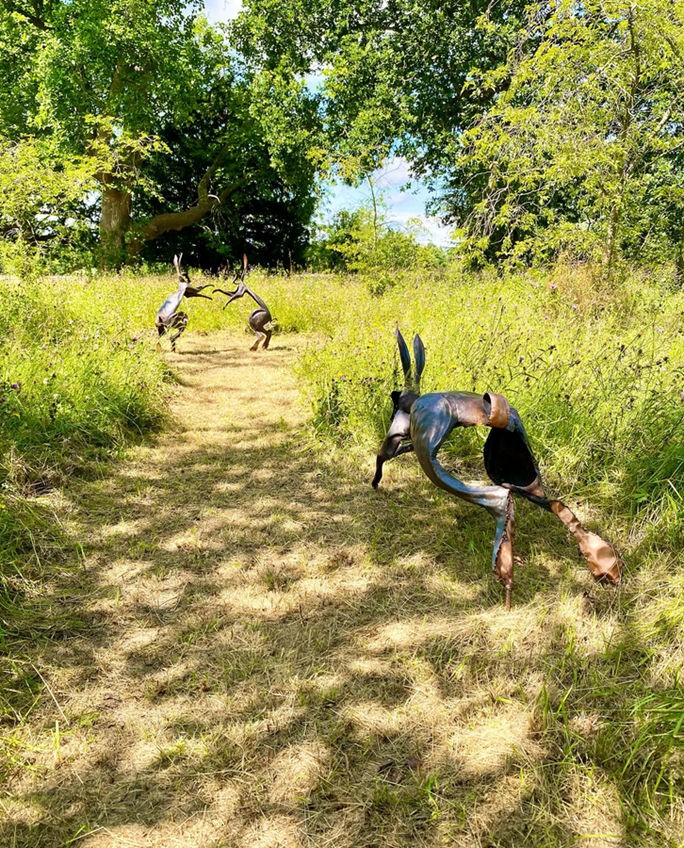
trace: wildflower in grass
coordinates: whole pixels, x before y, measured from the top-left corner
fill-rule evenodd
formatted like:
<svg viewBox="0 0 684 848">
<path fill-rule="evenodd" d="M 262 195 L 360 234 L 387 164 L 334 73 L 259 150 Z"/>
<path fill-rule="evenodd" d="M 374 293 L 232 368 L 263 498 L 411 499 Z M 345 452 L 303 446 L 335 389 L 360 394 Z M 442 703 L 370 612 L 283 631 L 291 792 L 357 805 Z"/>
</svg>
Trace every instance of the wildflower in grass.
<svg viewBox="0 0 684 848">
<path fill-rule="evenodd" d="M 557 285 L 555 283 L 551 283 L 550 285 L 550 289 L 552 290 L 556 290 L 557 289 Z"/>
<path fill-rule="evenodd" d="M 11 385 L 11 389 L 15 390 L 19 390 L 21 386 L 21 383 L 14 383 L 12 384 Z"/>
</svg>

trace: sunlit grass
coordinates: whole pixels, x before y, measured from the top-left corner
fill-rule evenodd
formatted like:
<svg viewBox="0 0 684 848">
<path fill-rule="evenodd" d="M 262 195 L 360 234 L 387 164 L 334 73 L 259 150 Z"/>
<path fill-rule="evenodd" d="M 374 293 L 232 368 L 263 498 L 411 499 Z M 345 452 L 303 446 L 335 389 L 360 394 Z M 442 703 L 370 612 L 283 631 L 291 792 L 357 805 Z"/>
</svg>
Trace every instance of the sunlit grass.
<svg viewBox="0 0 684 848">
<path fill-rule="evenodd" d="M 455 272 L 443 279 L 405 280 L 381 298 L 372 298 L 361 285 L 347 282 L 336 326 L 328 332 L 324 343 L 309 351 L 300 369 L 310 388 L 315 424 L 321 434 L 338 442 L 376 443 L 386 430 L 391 409 L 388 392 L 403 385 L 392 333 L 398 325 L 407 337 L 419 331 L 428 351 L 422 390 L 494 391 L 505 395 L 520 412 L 544 474 L 555 491 L 580 497 L 633 528 L 634 542 L 656 542 L 678 550 L 682 540 L 684 465 L 684 337 L 682 333 L 684 295 L 644 276 L 617 284 L 612 296 L 594 282 L 586 269 L 568 269 L 545 275 L 524 274 L 508 278 L 463 276 Z M 486 433 L 456 431 L 451 448 L 464 461 L 479 457 Z"/>
</svg>

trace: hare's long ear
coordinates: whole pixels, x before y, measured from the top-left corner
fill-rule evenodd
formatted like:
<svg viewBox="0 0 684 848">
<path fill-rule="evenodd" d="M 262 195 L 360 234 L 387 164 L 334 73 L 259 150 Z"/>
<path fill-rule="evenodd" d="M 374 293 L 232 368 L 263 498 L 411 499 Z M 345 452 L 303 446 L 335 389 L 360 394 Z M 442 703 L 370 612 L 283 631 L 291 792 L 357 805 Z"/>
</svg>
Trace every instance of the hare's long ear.
<svg viewBox="0 0 684 848">
<path fill-rule="evenodd" d="M 180 281 L 185 280 L 186 275 L 184 275 L 181 265 L 182 259 L 183 254 L 182 253 L 178 256 L 174 255 L 174 266 L 178 275 Z"/>
<path fill-rule="evenodd" d="M 421 377 L 425 366 L 425 349 L 423 343 L 418 334 L 414 335 L 413 343 L 415 367 L 415 377 L 414 381 L 416 390 L 419 390 Z"/>
<path fill-rule="evenodd" d="M 410 389 L 412 385 L 411 362 L 409 351 L 405 341 L 398 327 L 395 332 L 398 347 L 403 371 L 405 379 L 405 388 Z"/>
</svg>

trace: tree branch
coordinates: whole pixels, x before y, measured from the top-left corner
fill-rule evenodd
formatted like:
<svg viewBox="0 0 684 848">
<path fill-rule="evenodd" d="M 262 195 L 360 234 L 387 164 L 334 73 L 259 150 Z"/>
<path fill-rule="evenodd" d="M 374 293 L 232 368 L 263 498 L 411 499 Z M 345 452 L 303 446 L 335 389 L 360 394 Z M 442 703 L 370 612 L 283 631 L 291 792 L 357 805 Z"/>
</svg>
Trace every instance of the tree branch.
<svg viewBox="0 0 684 848">
<path fill-rule="evenodd" d="M 201 190 L 198 186 L 198 203 L 182 211 L 162 213 L 154 217 L 144 225 L 138 229 L 135 237 L 130 243 L 128 252 L 131 257 L 139 253 L 145 242 L 152 240 L 166 232 L 173 230 L 179 231 L 198 222 L 216 206 L 224 203 L 242 186 L 254 177 L 254 173 L 245 174 L 239 179 L 225 188 L 219 195 L 209 195 L 208 190 L 209 177 L 218 168 L 220 161 L 226 154 L 225 147 L 200 182 Z"/>
</svg>

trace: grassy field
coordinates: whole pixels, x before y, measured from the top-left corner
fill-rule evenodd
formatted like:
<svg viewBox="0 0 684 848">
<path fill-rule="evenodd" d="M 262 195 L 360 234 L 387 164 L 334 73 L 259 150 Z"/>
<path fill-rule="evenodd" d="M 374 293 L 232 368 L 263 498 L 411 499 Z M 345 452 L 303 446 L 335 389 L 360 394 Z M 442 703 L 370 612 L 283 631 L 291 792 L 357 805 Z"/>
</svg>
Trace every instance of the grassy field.
<svg viewBox="0 0 684 848">
<path fill-rule="evenodd" d="M 503 278 L 449 272 L 424 279 L 409 275 L 378 296 L 371 280 L 309 276 L 250 279 L 279 322 L 271 353 L 251 355 L 242 331 L 251 307 L 244 299 L 222 313 L 219 303 L 189 302 L 190 326 L 175 355 L 155 355 L 154 312 L 175 284 L 168 278 L 58 278 L 20 287 L 8 279 L 0 292 L 0 485 L 0 614 L 2 619 L 1 774 L 6 787 L 1 845 L 312 845 L 671 846 L 684 844 L 684 697 L 679 684 L 684 628 L 682 525 L 684 297 L 663 274 L 637 274 L 607 291 L 581 267 Z M 391 412 L 388 393 L 401 385 L 392 331 L 398 323 L 407 336 L 419 330 L 428 350 L 423 389 L 495 390 L 505 394 L 522 414 L 548 486 L 614 542 L 626 559 L 625 581 L 618 591 L 594 586 L 559 522 L 524 504 L 518 508 L 516 552 L 520 557 L 513 612 L 507 614 L 488 573 L 493 529 L 486 514 L 454 502 L 429 484 L 410 455 L 388 466 L 381 492 L 371 491 L 372 459 Z M 482 434 L 468 432 L 451 439 L 448 462 L 466 479 L 480 479 Z"/>
</svg>

